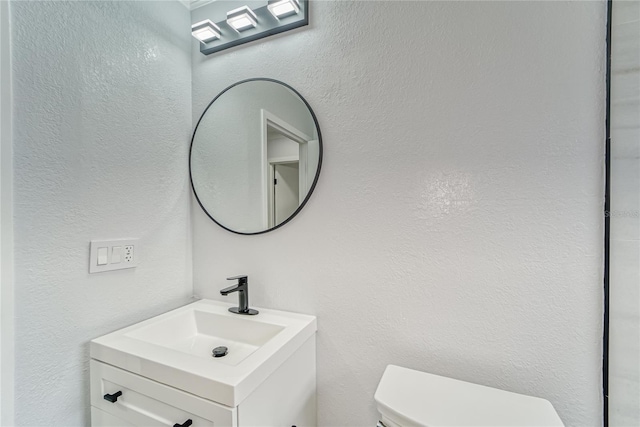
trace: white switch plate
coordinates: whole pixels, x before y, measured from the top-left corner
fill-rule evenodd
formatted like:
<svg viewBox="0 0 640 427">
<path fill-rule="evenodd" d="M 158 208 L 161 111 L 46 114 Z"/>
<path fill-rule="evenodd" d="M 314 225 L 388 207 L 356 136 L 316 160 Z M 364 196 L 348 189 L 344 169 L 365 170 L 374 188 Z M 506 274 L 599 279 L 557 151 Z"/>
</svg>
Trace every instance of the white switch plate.
<svg viewBox="0 0 640 427">
<path fill-rule="evenodd" d="M 137 267 L 139 258 L 140 248 L 139 239 L 118 239 L 114 240 L 92 240 L 90 243 L 90 258 L 89 273 L 96 273 L 115 270 L 132 268 Z M 106 264 L 102 264 L 103 259 L 100 260 L 101 264 L 99 264 L 98 254 L 100 248 L 106 248 L 107 258 Z M 114 248 L 116 248 L 115 252 L 116 256 L 114 259 Z"/>
</svg>

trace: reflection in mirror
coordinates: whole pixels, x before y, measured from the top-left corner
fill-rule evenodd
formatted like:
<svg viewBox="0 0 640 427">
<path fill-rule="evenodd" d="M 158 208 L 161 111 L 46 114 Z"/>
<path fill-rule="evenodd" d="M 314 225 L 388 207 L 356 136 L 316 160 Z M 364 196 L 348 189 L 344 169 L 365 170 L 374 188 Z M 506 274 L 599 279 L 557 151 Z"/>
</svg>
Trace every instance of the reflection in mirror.
<svg viewBox="0 0 640 427">
<path fill-rule="evenodd" d="M 197 200 L 206 213 L 217 223 L 228 230 L 242 234 L 257 234 L 276 228 L 290 220 L 304 205 L 315 187 L 321 166 L 322 150 L 321 136 L 314 114 L 304 99 L 294 90 L 283 83 L 268 79 L 252 79 L 234 84 L 215 98 L 205 111 L 197 124 L 192 141 L 190 161 L 191 181 Z"/>
</svg>

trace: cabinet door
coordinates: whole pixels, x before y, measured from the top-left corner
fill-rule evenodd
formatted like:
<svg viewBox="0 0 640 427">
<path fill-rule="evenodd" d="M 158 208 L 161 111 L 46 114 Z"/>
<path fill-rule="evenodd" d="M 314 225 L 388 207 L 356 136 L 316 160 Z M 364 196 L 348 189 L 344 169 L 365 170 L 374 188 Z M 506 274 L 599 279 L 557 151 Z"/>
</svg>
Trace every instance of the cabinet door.
<svg viewBox="0 0 640 427">
<path fill-rule="evenodd" d="M 244 400 L 238 406 L 238 421 L 240 426 L 283 427 L 295 426 L 302 427 L 313 427 L 317 426 L 316 403 L 316 386 L 315 335 L 310 338 L 285 362 Z"/>
<path fill-rule="evenodd" d="M 237 427 L 237 417 L 235 408 L 231 408 L 209 401 L 112 366 L 91 359 L 91 403 L 94 407 L 134 426 L 180 426 L 203 427 L 207 426 L 226 427 Z M 92 421 L 96 426 L 102 425 L 103 419 L 93 419 L 92 413 Z"/>
</svg>

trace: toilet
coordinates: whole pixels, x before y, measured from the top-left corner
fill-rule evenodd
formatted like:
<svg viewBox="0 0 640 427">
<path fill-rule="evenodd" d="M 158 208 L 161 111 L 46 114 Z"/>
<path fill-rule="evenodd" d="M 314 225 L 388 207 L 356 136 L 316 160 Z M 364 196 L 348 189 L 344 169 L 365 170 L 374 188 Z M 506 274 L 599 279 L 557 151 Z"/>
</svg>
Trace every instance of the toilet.
<svg viewBox="0 0 640 427">
<path fill-rule="evenodd" d="M 380 416 L 379 427 L 469 426 L 564 426 L 550 402 L 544 399 L 519 394 L 392 365 L 387 365 L 374 396 Z"/>
</svg>

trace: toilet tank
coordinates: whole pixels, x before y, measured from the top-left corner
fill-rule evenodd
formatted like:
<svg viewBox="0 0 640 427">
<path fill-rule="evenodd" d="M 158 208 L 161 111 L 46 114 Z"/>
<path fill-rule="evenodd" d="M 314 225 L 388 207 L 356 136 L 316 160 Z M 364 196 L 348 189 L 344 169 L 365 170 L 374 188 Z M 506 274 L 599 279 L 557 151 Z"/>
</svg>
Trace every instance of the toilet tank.
<svg viewBox="0 0 640 427">
<path fill-rule="evenodd" d="M 466 425 L 471 426 L 564 426 L 552 405 L 547 400 L 506 391 L 392 365 L 387 365 L 374 396 L 382 423 L 387 427 L 456 426 Z"/>
</svg>

